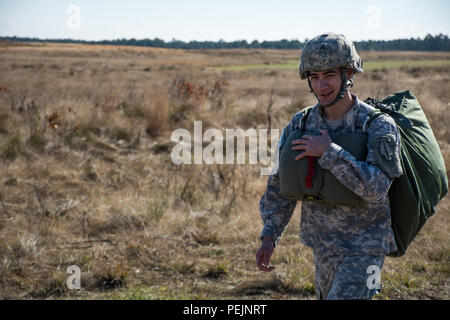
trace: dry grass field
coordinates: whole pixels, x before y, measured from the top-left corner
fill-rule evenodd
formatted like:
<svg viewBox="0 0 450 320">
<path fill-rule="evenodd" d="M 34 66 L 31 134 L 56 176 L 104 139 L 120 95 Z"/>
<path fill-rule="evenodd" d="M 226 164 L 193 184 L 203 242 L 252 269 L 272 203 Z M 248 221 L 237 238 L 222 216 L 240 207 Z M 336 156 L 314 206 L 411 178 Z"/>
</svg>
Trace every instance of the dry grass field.
<svg viewBox="0 0 450 320">
<path fill-rule="evenodd" d="M 260 165 L 174 165 L 169 157 L 174 143 L 170 140 L 173 129 L 184 128 L 192 132 L 194 120 L 202 120 L 204 130 L 211 128 L 282 128 L 299 109 L 316 102 L 305 82 L 299 79 L 295 62 L 300 54 L 296 51 L 268 50 L 198 50 L 194 51 L 88 45 L 0 43 L 0 299 L 315 299 L 314 272 L 312 251 L 300 243 L 298 235 L 300 202 L 271 260 L 277 268 L 271 273 L 263 273 L 256 268 L 255 259 L 262 223 L 257 205 L 265 189 L 267 177 L 260 177 Z M 354 92 L 363 99 L 369 96 L 381 97 L 399 90 L 410 89 L 420 101 L 442 149 L 447 168 L 450 169 L 450 53 L 388 52 L 360 52 L 369 69 L 356 77 Z M 450 196 L 446 196 L 403 258 L 387 258 L 382 275 L 383 291 L 376 299 L 450 299 Z M 71 264 L 81 269 L 81 290 L 69 290 L 66 283 L 69 276 L 66 271 Z"/>
</svg>

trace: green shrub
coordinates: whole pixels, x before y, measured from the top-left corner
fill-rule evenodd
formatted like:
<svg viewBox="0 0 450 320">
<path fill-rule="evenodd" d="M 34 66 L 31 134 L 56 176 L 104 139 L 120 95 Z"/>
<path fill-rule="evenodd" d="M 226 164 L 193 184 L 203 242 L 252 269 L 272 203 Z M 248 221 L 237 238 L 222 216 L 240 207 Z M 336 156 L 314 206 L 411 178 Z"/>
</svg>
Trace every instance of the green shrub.
<svg viewBox="0 0 450 320">
<path fill-rule="evenodd" d="M 46 141 L 44 137 L 40 135 L 36 134 L 35 134 L 29 137 L 28 144 L 38 151 L 41 152 L 43 152 L 46 145 Z"/>
<path fill-rule="evenodd" d="M 124 140 L 128 142 L 131 140 L 131 135 L 126 128 L 115 127 L 111 129 L 110 134 L 110 138 L 113 140 L 119 141 L 120 140 Z"/>
<path fill-rule="evenodd" d="M 22 143 L 21 138 L 19 134 L 16 134 L 16 135 L 9 139 L 2 147 L 2 155 L 5 159 L 14 160 L 22 151 Z"/>
</svg>

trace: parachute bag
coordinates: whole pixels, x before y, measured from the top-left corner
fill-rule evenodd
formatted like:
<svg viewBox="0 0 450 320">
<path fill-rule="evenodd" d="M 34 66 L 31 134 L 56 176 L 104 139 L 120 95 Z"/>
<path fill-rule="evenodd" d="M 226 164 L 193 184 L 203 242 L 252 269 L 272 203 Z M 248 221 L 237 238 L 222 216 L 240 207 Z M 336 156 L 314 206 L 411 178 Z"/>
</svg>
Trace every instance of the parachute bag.
<svg viewBox="0 0 450 320">
<path fill-rule="evenodd" d="M 284 147 L 280 151 L 279 165 L 280 193 L 287 198 L 293 200 L 321 202 L 332 205 L 337 205 L 360 206 L 364 205 L 364 200 L 341 183 L 329 170 L 321 168 L 317 157 L 308 156 L 296 161 L 295 157 L 299 155 L 299 150 L 291 150 L 292 141 L 299 139 L 304 135 L 320 135 L 320 132 L 301 130 L 299 129 L 292 132 L 286 140 Z M 332 141 L 345 149 L 359 161 L 364 161 L 367 154 L 367 135 L 359 133 L 335 132 L 329 132 Z"/>
<path fill-rule="evenodd" d="M 354 193 L 340 182 L 329 170 L 324 169 L 319 165 L 318 158 L 309 156 L 296 161 L 295 158 L 300 153 L 291 149 L 292 142 L 300 138 L 304 135 L 320 135 L 319 131 L 307 131 L 305 128 L 307 118 L 313 107 L 308 107 L 302 110 L 302 117 L 299 125 L 299 129 L 293 131 L 287 138 L 279 153 L 279 165 L 280 193 L 285 197 L 292 200 L 309 201 L 313 201 L 333 205 L 361 206 L 364 205 L 364 200 Z M 333 132 L 329 132 L 332 141 L 345 149 L 359 161 L 364 161 L 367 154 L 367 134 L 344 132 Z"/>
<path fill-rule="evenodd" d="M 408 247 L 426 222 L 436 211 L 437 203 L 448 193 L 448 182 L 444 160 L 435 137 L 427 119 L 417 99 L 410 91 L 406 90 L 392 94 L 380 100 L 369 98 L 364 101 L 377 109 L 366 120 L 363 130 L 379 115 L 385 113 L 391 116 L 396 123 L 401 137 L 401 160 L 403 175 L 394 179 L 388 193 L 390 203 L 392 226 L 398 250 L 389 254 L 388 256 L 399 257 L 405 254 Z"/>
</svg>

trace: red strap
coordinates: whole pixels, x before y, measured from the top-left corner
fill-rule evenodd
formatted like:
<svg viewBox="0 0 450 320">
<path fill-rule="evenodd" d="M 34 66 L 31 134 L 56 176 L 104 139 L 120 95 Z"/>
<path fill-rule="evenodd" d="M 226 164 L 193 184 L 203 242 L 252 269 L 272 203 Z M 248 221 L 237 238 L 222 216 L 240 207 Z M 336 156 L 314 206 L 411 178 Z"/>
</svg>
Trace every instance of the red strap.
<svg viewBox="0 0 450 320">
<path fill-rule="evenodd" d="M 308 170 L 307 175 L 305 179 L 305 183 L 307 188 L 312 188 L 312 181 L 314 174 L 314 168 L 315 164 L 314 157 L 310 156 L 308 156 Z"/>
</svg>

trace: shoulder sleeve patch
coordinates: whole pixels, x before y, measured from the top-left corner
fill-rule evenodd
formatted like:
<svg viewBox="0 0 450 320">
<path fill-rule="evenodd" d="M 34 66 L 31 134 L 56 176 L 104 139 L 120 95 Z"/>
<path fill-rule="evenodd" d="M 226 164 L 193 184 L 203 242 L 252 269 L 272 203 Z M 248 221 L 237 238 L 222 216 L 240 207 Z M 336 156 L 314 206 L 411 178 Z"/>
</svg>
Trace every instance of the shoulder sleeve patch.
<svg viewBox="0 0 450 320">
<path fill-rule="evenodd" d="M 383 161 L 389 161 L 393 160 L 394 156 L 395 146 L 395 136 L 392 134 L 387 134 L 380 136 L 375 139 L 375 146 L 374 146 L 377 150 L 376 149 L 375 154 L 382 158 Z"/>
<path fill-rule="evenodd" d="M 403 172 L 401 165 L 400 155 L 400 138 L 397 130 L 389 132 L 380 132 L 373 137 L 370 141 L 370 146 L 373 152 L 374 160 L 379 169 L 385 173 L 391 178 L 400 176 Z"/>
</svg>

